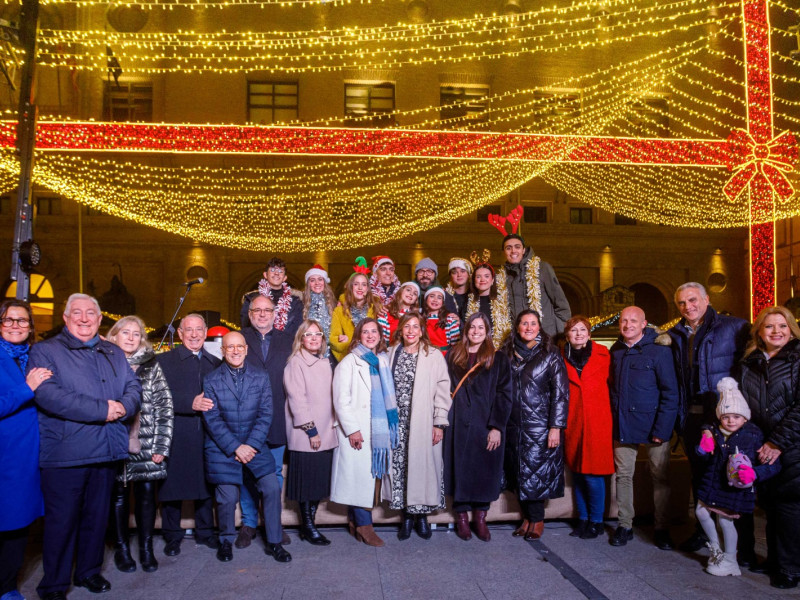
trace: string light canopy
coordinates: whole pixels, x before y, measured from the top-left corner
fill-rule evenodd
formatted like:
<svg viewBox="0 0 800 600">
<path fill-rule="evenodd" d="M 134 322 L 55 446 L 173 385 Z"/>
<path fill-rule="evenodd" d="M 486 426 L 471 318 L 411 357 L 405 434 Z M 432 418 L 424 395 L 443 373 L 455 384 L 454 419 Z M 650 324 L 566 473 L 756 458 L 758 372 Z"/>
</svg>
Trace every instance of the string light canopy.
<svg viewBox="0 0 800 600">
<path fill-rule="evenodd" d="M 797 130 L 797 94 L 773 95 L 772 82 L 779 82 L 785 91 L 800 82 L 790 69 L 775 73 L 770 63 L 797 66 L 793 57 L 771 51 L 767 1 L 749 0 L 710 3 L 690 0 L 644 7 L 630 0 L 608 0 L 612 20 L 587 2 L 541 9 L 513 17 L 494 16 L 410 25 L 253 34 L 179 32 L 174 34 L 43 31 L 39 64 L 75 70 L 105 70 L 106 62 L 95 57 L 95 46 L 111 44 L 130 72 L 155 74 L 172 70 L 242 72 L 257 58 L 277 73 L 501 59 L 600 48 L 608 53 L 644 38 L 657 41 L 661 49 L 641 59 L 554 82 L 548 87 L 513 91 L 487 100 L 487 111 L 479 125 L 457 118 L 446 124 L 461 131 L 431 131 L 439 106 L 395 113 L 409 121 L 400 129 L 385 130 L 309 127 L 258 127 L 55 123 L 41 123 L 36 182 L 102 210 L 205 241 L 250 249 L 298 250 L 329 249 L 376 243 L 422 230 L 475 210 L 538 175 L 583 200 L 646 221 L 709 227 L 751 225 L 754 310 L 774 300 L 774 219 L 798 213 L 795 199 L 797 144 L 792 134 L 773 130 L 773 123 Z M 231 152 L 332 157 L 301 166 L 267 169 L 241 167 L 248 185 L 225 189 L 235 169 L 203 169 L 196 173 L 191 188 L 181 191 L 166 167 L 151 159 L 155 153 L 212 152 L 228 156 Z M 89 152 L 143 152 L 148 160 L 130 161 L 112 175 L 109 161 L 89 156 Z M 577 87 L 581 106 L 577 116 L 559 108 L 561 100 L 569 101 Z M 741 58 L 719 49 L 720 40 L 738 42 L 745 50 Z M 669 93 L 670 107 L 647 106 L 647 99 Z M 3 173 L 13 173 L 17 165 L 8 152 L 0 163 Z M 14 140 L 8 124 L 0 124 L 0 137 L 7 146 Z M 656 137 L 667 117 L 672 139 Z M 798 13 L 779 1 L 772 1 L 776 9 Z M 310 174 L 317 178 L 308 188 L 301 185 Z M 776 28 L 772 35 L 794 35 Z"/>
</svg>

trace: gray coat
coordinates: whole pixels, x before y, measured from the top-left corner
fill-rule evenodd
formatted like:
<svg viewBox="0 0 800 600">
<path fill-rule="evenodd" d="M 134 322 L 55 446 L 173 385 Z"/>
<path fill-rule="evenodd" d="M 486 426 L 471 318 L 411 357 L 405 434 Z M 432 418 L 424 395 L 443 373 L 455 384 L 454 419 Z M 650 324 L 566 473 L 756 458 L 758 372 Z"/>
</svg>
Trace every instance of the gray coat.
<svg viewBox="0 0 800 600">
<path fill-rule="evenodd" d="M 165 479 L 167 475 L 165 460 L 158 464 L 152 461 L 153 454 L 168 456 L 171 443 L 174 418 L 172 396 L 162 369 L 156 360 L 153 350 L 147 349 L 128 358 L 129 364 L 136 369 L 136 373 L 142 386 L 142 402 L 139 414 L 139 440 L 141 444 L 141 451 L 137 454 L 131 454 L 125 463 L 125 471 L 117 476 L 117 480 L 140 481 L 149 481 Z"/>
<path fill-rule="evenodd" d="M 541 327 L 551 337 L 563 332 L 565 323 L 571 316 L 571 311 L 567 299 L 551 265 L 540 260 L 539 275 L 539 283 L 541 291 Z M 529 246 L 519 264 L 505 263 L 504 270 L 508 295 L 511 322 L 515 320 L 517 315 L 525 309 L 532 308 L 529 303 L 526 279 L 528 264 L 534 253 Z"/>
</svg>

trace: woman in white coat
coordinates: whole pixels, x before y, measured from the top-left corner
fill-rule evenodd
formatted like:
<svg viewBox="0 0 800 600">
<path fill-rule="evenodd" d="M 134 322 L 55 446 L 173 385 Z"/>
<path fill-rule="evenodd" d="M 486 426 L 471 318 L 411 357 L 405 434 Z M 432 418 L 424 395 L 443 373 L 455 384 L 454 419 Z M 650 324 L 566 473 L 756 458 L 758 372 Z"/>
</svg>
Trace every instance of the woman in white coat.
<svg viewBox="0 0 800 600">
<path fill-rule="evenodd" d="M 374 504 L 376 480 L 382 479 L 388 472 L 391 462 L 391 449 L 396 446 L 398 416 L 393 383 L 388 358 L 378 322 L 372 318 L 366 318 L 356 327 L 349 350 L 335 370 L 333 384 L 333 400 L 337 423 L 338 446 L 334 451 L 330 501 L 349 506 L 349 528 L 358 540 L 372 546 L 382 546 L 383 542 L 373 530 L 371 510 Z"/>
<path fill-rule="evenodd" d="M 415 524 L 418 535 L 424 539 L 430 539 L 432 533 L 426 515 L 444 507 L 442 441 L 452 401 L 450 394 L 450 379 L 444 355 L 430 342 L 423 317 L 417 313 L 406 313 L 399 322 L 389 354 L 397 400 L 399 420 L 398 429 L 398 446 L 393 452 L 388 484 L 382 487 L 384 499 L 388 500 L 392 509 L 403 510 L 403 520 L 398 533 L 399 540 L 408 539 Z"/>
</svg>

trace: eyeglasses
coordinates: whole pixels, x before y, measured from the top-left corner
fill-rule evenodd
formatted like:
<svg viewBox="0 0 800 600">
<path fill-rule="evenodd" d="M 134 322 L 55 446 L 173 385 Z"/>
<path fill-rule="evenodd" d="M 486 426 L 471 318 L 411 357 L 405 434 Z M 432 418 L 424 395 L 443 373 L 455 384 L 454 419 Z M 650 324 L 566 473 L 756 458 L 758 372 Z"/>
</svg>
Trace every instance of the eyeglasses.
<svg viewBox="0 0 800 600">
<path fill-rule="evenodd" d="M 430 269 L 420 269 L 417 273 L 418 275 L 433 276 L 435 275 L 435 271 L 434 271 Z"/>
<path fill-rule="evenodd" d="M 11 327 L 15 324 L 21 328 L 27 328 L 30 324 L 30 319 L 24 318 L 14 318 L 6 317 L 2 319 L 2 325 L 6 327 Z"/>
<path fill-rule="evenodd" d="M 275 308 L 264 308 L 260 309 L 256 308 L 252 308 L 248 311 L 254 314 L 270 314 L 274 313 Z"/>
<path fill-rule="evenodd" d="M 278 267 L 273 267 L 269 269 L 269 272 L 273 274 L 285 274 L 285 269 Z"/>
<path fill-rule="evenodd" d="M 320 332 L 306 332 L 302 334 L 304 338 L 318 337 L 322 337 L 324 333 Z"/>
<path fill-rule="evenodd" d="M 240 352 L 245 350 L 246 346 L 241 344 L 237 344 L 235 345 L 231 345 L 223 346 L 224 349 L 231 352 L 235 351 Z"/>
</svg>

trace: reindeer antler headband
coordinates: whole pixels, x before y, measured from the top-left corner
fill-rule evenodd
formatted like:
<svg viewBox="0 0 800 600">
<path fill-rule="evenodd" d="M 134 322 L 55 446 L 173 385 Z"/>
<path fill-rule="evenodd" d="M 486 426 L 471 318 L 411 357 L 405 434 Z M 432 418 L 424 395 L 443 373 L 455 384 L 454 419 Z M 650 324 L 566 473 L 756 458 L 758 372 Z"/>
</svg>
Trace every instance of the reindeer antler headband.
<svg viewBox="0 0 800 600">
<path fill-rule="evenodd" d="M 488 215 L 488 222 L 497 229 L 504 237 L 511 234 L 518 234 L 518 230 L 519 224 L 523 215 L 523 207 L 519 205 L 509 212 L 505 217 L 499 214 L 492 214 Z M 512 227 L 510 233 L 506 229 L 506 222 L 510 223 Z"/>
<path fill-rule="evenodd" d="M 488 249 L 484 249 L 480 256 L 477 251 L 471 252 L 469 259 L 473 266 L 472 273 L 480 267 L 485 267 L 490 269 L 494 275 L 495 272 L 494 269 L 490 263 L 491 253 Z"/>
</svg>

